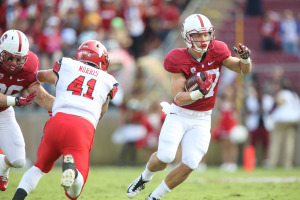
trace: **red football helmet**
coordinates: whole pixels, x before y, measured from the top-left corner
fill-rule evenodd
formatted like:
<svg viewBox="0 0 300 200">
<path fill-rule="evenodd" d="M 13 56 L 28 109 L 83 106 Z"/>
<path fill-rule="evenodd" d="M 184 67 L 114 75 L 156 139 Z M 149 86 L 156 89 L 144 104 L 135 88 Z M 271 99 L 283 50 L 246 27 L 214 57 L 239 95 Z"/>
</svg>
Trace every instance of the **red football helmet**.
<svg viewBox="0 0 300 200">
<path fill-rule="evenodd" d="M 15 74 L 19 72 L 23 67 L 28 57 L 29 49 L 29 43 L 27 38 L 23 32 L 16 30 L 8 30 L 1 36 L 0 41 L 0 57 L 1 67 L 9 73 L 11 74 Z"/>
<path fill-rule="evenodd" d="M 80 61 L 96 65 L 97 68 L 103 70 L 103 71 L 107 71 L 109 64 L 110 61 L 108 55 L 106 48 L 98 41 L 94 40 L 90 40 L 81 44 L 77 51 L 76 59 L 79 61 Z"/>
</svg>

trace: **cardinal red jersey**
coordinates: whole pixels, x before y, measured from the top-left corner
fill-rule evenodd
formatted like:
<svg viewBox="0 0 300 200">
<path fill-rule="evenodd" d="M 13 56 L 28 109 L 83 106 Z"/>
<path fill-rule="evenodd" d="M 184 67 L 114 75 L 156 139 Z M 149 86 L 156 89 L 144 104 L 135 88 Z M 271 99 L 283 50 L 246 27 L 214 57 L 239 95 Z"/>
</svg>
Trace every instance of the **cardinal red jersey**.
<svg viewBox="0 0 300 200">
<path fill-rule="evenodd" d="M 194 59 L 189 52 L 187 48 L 174 49 L 167 54 L 164 61 L 164 68 L 168 71 L 172 73 L 183 73 L 187 79 L 192 75 L 198 72 L 206 71 L 212 74 L 213 80 L 212 87 L 207 95 L 191 104 L 183 106 L 179 106 L 187 109 L 199 111 L 205 111 L 213 109 L 215 104 L 216 96 L 220 74 L 223 61 L 231 55 L 231 53 L 226 44 L 220 41 L 214 41 L 214 46 L 211 50 L 207 51 L 206 56 L 199 62 Z M 173 98 L 173 103 L 177 105 Z"/>
<path fill-rule="evenodd" d="M 36 81 L 36 74 L 39 68 L 39 62 L 38 58 L 36 54 L 30 51 L 28 57 L 28 58 L 23 67 L 17 74 L 12 75 L 6 72 L 2 67 L 2 63 L 0 63 L 0 92 L 3 94 L 9 95 L 13 95 L 19 93 Z M 0 112 L 7 109 L 9 107 L 0 107 Z"/>
</svg>

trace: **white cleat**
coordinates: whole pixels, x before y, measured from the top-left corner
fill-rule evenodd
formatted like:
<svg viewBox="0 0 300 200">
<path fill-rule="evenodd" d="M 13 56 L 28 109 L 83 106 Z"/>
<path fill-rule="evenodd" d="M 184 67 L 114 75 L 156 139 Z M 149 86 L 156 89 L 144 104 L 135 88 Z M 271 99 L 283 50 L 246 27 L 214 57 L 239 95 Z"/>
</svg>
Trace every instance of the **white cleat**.
<svg viewBox="0 0 300 200">
<path fill-rule="evenodd" d="M 150 181 L 147 181 L 143 180 L 141 174 L 138 178 L 131 183 L 127 190 L 127 195 L 129 198 L 133 198 L 139 194 L 139 192 L 145 188 L 145 184 L 149 182 Z"/>
</svg>

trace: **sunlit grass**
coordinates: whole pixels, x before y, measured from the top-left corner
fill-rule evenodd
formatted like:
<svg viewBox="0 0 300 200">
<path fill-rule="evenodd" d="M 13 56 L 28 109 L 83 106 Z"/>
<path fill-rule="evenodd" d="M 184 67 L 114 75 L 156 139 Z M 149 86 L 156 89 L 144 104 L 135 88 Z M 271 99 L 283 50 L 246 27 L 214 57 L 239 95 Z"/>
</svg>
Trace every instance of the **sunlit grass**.
<svg viewBox="0 0 300 200">
<path fill-rule="evenodd" d="M 185 183 L 176 188 L 170 193 L 166 195 L 163 199 L 170 200 L 259 200 L 296 200 L 300 199 L 300 168 L 296 168 L 288 171 L 280 168 L 269 170 L 259 168 L 252 172 L 244 172 L 241 168 L 234 173 L 228 173 L 222 172 L 216 167 L 209 167 L 205 172 L 193 172 Z M 144 167 L 108 167 L 91 167 L 88 179 L 83 191 L 79 199 L 94 200 L 123 200 L 127 199 L 126 192 L 128 185 L 143 171 Z M 43 177 L 37 187 L 25 200 L 47 200 L 53 199 L 57 200 L 66 199 L 64 192 L 60 185 L 61 167 L 55 167 L 51 172 Z M 25 171 L 23 170 L 11 170 L 10 175 L 10 180 L 8 189 L 4 192 L 0 192 L 0 200 L 12 199 L 12 198 L 21 178 Z M 170 169 L 170 167 L 164 171 L 156 174 L 151 182 L 147 184 L 145 189 L 134 199 L 143 200 L 159 185 Z"/>
</svg>

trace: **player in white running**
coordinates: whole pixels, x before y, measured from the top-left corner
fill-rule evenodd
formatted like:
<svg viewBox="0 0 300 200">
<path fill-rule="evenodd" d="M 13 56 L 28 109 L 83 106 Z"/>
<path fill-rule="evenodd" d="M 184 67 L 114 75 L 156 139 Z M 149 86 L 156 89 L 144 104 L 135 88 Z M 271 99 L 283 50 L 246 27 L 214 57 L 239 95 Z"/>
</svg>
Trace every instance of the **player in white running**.
<svg viewBox="0 0 300 200">
<path fill-rule="evenodd" d="M 42 177 L 51 170 L 56 160 L 63 154 L 63 173 L 61 179 L 61 186 L 64 188 L 66 196 L 70 199 L 77 199 L 79 196 L 86 181 L 89 170 L 89 155 L 93 145 L 95 128 L 107 110 L 109 101 L 116 95 L 118 83 L 113 76 L 107 73 L 107 69 L 109 64 L 109 59 L 106 48 L 99 41 L 90 40 L 82 43 L 77 52 L 76 60 L 69 58 L 63 58 L 57 61 L 52 70 L 45 70 L 38 72 L 37 78 L 40 82 L 54 84 L 56 85 L 56 97 L 53 106 L 53 116 L 47 122 L 44 129 L 44 135 L 37 152 L 37 160 L 33 167 L 24 174 L 15 194 L 13 200 L 19 200 L 24 199 L 29 193 L 33 191 Z"/>
<path fill-rule="evenodd" d="M 193 14 L 186 18 L 182 27 L 182 35 L 188 47 L 184 48 L 174 49 L 167 54 L 164 61 L 164 68 L 171 73 L 171 88 L 173 97 L 173 102 L 169 109 L 164 108 L 168 114 L 160 133 L 158 149 L 150 158 L 143 173 L 135 180 L 130 184 L 127 190 L 127 196 L 131 198 L 135 197 L 145 186 L 145 184 L 151 180 L 156 171 L 164 170 L 175 158 L 178 147 L 181 142 L 182 149 L 182 156 L 181 163 L 169 173 L 159 186 L 145 199 L 148 200 L 159 200 L 166 194 L 186 180 L 191 172 L 198 167 L 201 160 L 208 150 L 211 136 L 210 132 L 211 126 L 211 112 L 214 107 L 220 74 L 222 66 L 224 66 L 235 72 L 245 74 L 250 72 L 252 67 L 250 56 L 250 50 L 242 44 L 239 45 L 239 49 L 233 48 L 242 58 L 232 57 L 230 51 L 225 43 L 215 40 L 215 36 L 214 29 L 209 20 L 206 16 L 199 14 Z M 190 91 L 184 91 L 186 79 L 198 72 L 206 72 L 211 74 L 200 86 L 200 90 Z"/>
</svg>

